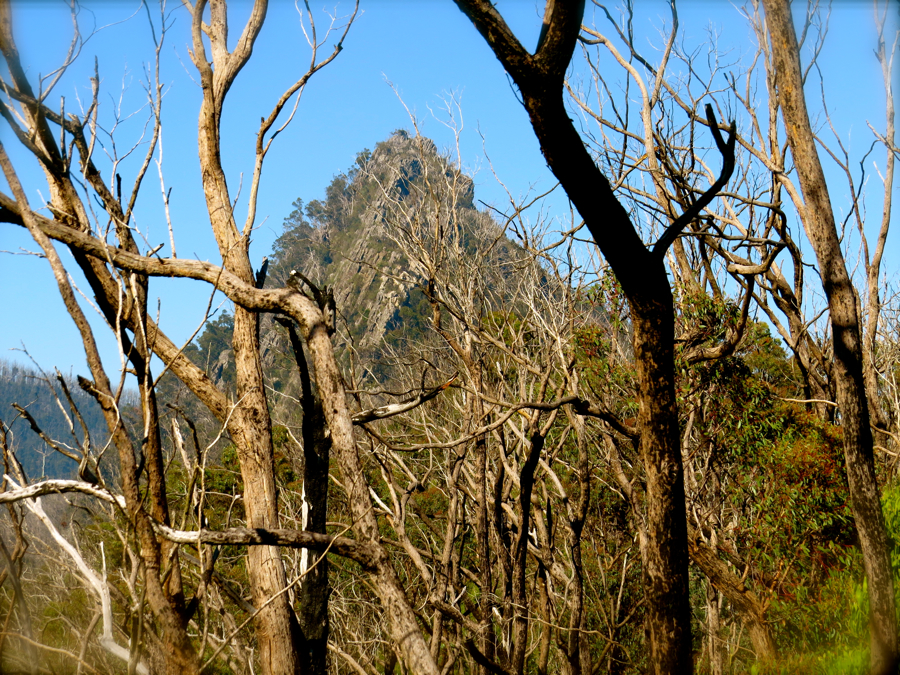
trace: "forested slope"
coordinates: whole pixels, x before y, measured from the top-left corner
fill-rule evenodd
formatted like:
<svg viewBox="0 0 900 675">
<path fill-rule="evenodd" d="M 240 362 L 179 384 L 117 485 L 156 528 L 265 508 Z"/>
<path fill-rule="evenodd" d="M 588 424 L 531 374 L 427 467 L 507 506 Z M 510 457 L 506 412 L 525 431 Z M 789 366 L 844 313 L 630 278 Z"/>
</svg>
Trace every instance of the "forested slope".
<svg viewBox="0 0 900 675">
<path fill-rule="evenodd" d="M 864 110 L 864 142 L 851 144 L 824 73 L 842 77 L 825 46 L 831 6 L 764 0 L 733 9 L 743 37 L 731 42 L 697 28 L 709 17 L 666 2 L 661 17 L 633 3 L 587 13 L 584 2 L 547 2 L 543 16 L 484 0 L 455 0 L 480 47 L 460 41 L 445 62 L 487 59 L 501 76 L 486 94 L 511 122 L 503 161 L 541 158 L 558 183 L 553 196 L 514 192 L 540 175 L 516 176 L 500 206 L 483 207 L 465 167 L 462 113 L 451 94 L 441 114 L 457 153 L 442 153 L 417 131 L 395 133 L 334 178 L 323 196 L 301 194 L 271 255 L 261 260 L 250 241 L 268 212 L 272 172 L 316 166 L 309 134 L 326 143 L 349 138 L 342 113 L 370 112 L 373 99 L 329 65 L 350 53 L 362 8 L 320 12 L 300 2 L 289 45 L 263 24 L 286 16 L 273 2 L 145 3 L 133 20 L 93 26 L 96 15 L 73 3 L 68 51 L 40 50 L 52 20 L 21 29 L 22 5 L 0 0 L 1 114 L 12 132 L 0 146 L 0 222 L 23 233 L 75 325 L 85 358 L 76 386 L 99 405 L 110 442 L 65 415 L 89 404 L 67 379 L 49 379 L 47 393 L 73 391 L 54 419 L 55 396 L 40 397 L 33 374 L 13 372 L 8 389 L 52 428 L 35 451 L 17 446 L 30 430 L 6 432 L 0 504 L 0 672 L 222 675 L 446 675 L 895 674 L 900 662 L 897 600 L 900 587 L 900 303 L 887 266 L 896 154 L 891 47 L 900 35 L 888 5 L 876 4 L 872 56 L 852 75 L 883 80 Z M 172 307 L 156 301 L 161 279 L 228 298 L 192 345 L 173 338 Z M 342 107 L 317 128 L 307 113 L 325 68 Z M 106 35 L 133 36 L 140 22 L 143 66 L 121 80 L 120 49 Z M 45 479 L 50 451 L 79 463 L 77 480 Z M 216 244 L 202 259 L 185 253 L 188 235 Z M 121 359 L 102 359 L 100 344 L 119 344 Z M 416 35 L 441 35 L 451 25 L 421 25 Z M 374 61 L 383 39 L 356 54 Z"/>
<path fill-rule="evenodd" d="M 409 344 L 423 341 L 429 332 L 432 310 L 424 293 L 427 289 L 427 270 L 415 257 L 415 250 L 397 241 L 409 233 L 395 227 L 394 209 L 411 207 L 433 197 L 430 182 L 456 181 L 452 196 L 439 209 L 452 210 L 454 227 L 458 229 L 457 246 L 474 258 L 485 240 L 491 240 L 490 257 L 496 264 L 500 280 L 509 278 L 516 261 L 530 265 L 521 249 L 490 216 L 476 208 L 473 179 L 455 170 L 447 158 L 441 155 L 432 141 L 399 130 L 370 150 L 360 151 L 353 166 L 334 177 L 322 199 L 295 200 L 294 209 L 284 220 L 284 229 L 267 260 L 265 286 L 274 289 L 289 283 L 305 284 L 299 277 L 290 278 L 293 270 L 333 299 L 336 332 L 334 340 L 343 362 L 361 382 L 383 385 L 395 375 L 390 366 Z M 264 315 L 260 329 L 266 375 L 274 391 L 275 406 L 281 399 L 280 394 L 295 396 L 299 388 L 287 333 L 270 315 Z M 233 358 L 230 348 L 232 321 L 227 311 L 213 318 L 187 352 L 194 361 L 206 369 L 213 380 L 227 385 L 233 381 Z M 493 310 L 501 309 L 503 291 L 501 282 L 493 290 L 497 294 Z"/>
<path fill-rule="evenodd" d="M 629 343 L 630 317 L 619 286 L 609 274 L 593 280 L 560 275 L 549 260 L 529 253 L 475 206 L 471 178 L 454 174 L 429 141 L 400 132 L 359 156 L 353 168 L 334 178 L 323 200 L 297 201 L 270 258 L 266 286 L 300 283 L 292 270 L 334 297 L 336 341 L 348 381 L 363 409 L 415 390 L 420 377 L 439 383 L 468 370 L 469 384 L 445 394 L 408 419 L 381 423 L 371 438 L 396 449 L 421 448 L 403 459 L 403 469 L 423 481 L 410 495 L 407 512 L 425 530 L 409 537 L 413 549 L 438 551 L 461 488 L 441 484 L 421 462 L 434 463 L 433 447 L 466 435 L 466 388 L 479 381 L 487 400 L 516 400 L 539 394 L 539 383 L 526 374 L 552 371 L 554 343 L 565 339 L 572 351 L 568 377 L 577 378 L 586 410 L 611 424 L 608 431 L 576 441 L 573 428 L 562 419 L 543 431 L 563 469 L 542 476 L 560 484 L 541 488 L 537 528 L 548 540 L 533 550 L 538 576 L 524 597 L 539 593 L 541 569 L 555 568 L 557 584 L 575 575 L 586 586 L 550 611 L 570 621 L 578 593 L 583 625 L 585 651 L 604 653 L 612 672 L 629 672 L 642 663 L 643 613 L 638 543 L 644 526 L 640 495 L 644 487 L 631 438 L 636 411 L 634 369 Z M 742 318 L 741 308 L 726 297 L 684 291 L 678 303 L 679 400 L 686 452 L 696 628 L 703 650 L 711 650 L 722 630 L 742 630 L 738 640 L 766 658 L 796 650 L 809 654 L 842 645 L 850 635 L 862 635 L 858 556 L 841 455 L 841 429 L 813 406 L 791 402 L 804 398 L 804 376 L 767 324 Z M 497 513 L 487 518 L 499 579 L 474 566 L 466 569 L 466 554 L 451 564 L 474 585 L 489 583 L 503 612 L 512 612 L 516 537 L 515 490 L 527 469 L 510 464 L 518 451 L 500 434 L 500 456 L 488 462 Z M 300 384 L 286 330 L 268 316 L 260 323 L 267 377 L 279 436 L 282 479 L 298 490 L 301 459 L 288 434 L 301 435 Z M 232 381 L 229 315 L 212 320 L 192 354 L 222 384 Z M 379 639 L 370 618 L 348 618 L 333 627 L 336 637 Z M 554 491 L 588 493 L 581 532 L 570 502 L 555 503 Z M 710 360 L 695 356 L 731 340 L 739 328 L 741 336 L 734 351 Z M 438 240 L 430 231 L 442 220 L 462 224 L 454 237 Z M 482 345 L 478 361 L 468 362 L 461 344 L 467 337 Z M 588 444 L 589 477 L 579 474 L 577 443 Z M 421 193 L 454 206 L 441 216 L 416 195 Z M 384 504 L 392 493 L 376 472 L 369 477 Z M 427 602 L 418 576 L 407 579 L 411 595 Z M 340 570 L 331 572 L 336 585 L 360 591 Z M 481 600 L 475 594 L 461 606 L 477 617 Z M 344 507 L 337 493 L 329 511 L 335 519 Z M 571 541 L 589 542 L 575 562 Z M 453 515 L 477 529 L 477 516 Z M 436 306 L 444 310 L 443 324 L 436 324 Z M 389 658 L 375 649 L 369 659 Z M 847 652 L 855 664 L 863 652 Z"/>
<path fill-rule="evenodd" d="M 72 377 L 62 376 L 69 399 L 55 373 L 47 374 L 14 362 L 0 360 L 0 419 L 8 425 L 7 443 L 14 449 L 29 479 L 52 478 L 71 478 L 79 466 L 77 462 L 50 448 L 33 429 L 29 420 L 13 406 L 18 405 L 27 412 L 46 436 L 59 442 L 69 449 L 78 448 L 85 443 L 85 431 L 72 406 L 76 406 L 87 430 L 90 443 L 96 451 L 102 449 L 109 436 L 98 405 L 94 399 L 83 391 Z"/>
<path fill-rule="evenodd" d="M 355 409 L 366 477 L 383 537 L 410 601 L 440 617 L 445 664 L 457 659 L 459 673 L 474 672 L 482 651 L 507 664 L 525 644 L 536 672 L 638 673 L 646 670 L 644 574 L 640 550 L 646 534 L 646 484 L 636 446 L 638 406 L 629 309 L 619 285 L 607 270 L 578 270 L 553 239 L 520 238 L 514 221 L 501 224 L 476 206 L 473 181 L 424 139 L 398 131 L 333 180 L 322 200 L 297 201 L 259 279 L 267 289 L 296 285 L 329 309 L 340 368 Z M 865 608 L 859 555 L 841 455 L 841 428 L 827 410 L 805 402 L 804 373 L 766 323 L 757 321 L 728 296 L 685 287 L 677 299 L 679 423 L 684 441 L 693 629 L 697 658 L 712 672 L 739 672 L 768 663 L 773 672 L 816 672 L 820 660 L 854 670 L 865 661 Z M 246 522 L 245 490 L 235 441 L 187 388 L 168 372 L 156 390 L 162 417 L 167 487 L 180 525 L 223 530 Z M 259 327 L 283 526 L 306 530 L 322 486 L 305 485 L 305 446 L 314 440 L 316 419 L 287 325 L 264 313 Z M 318 622 L 316 635 L 376 672 L 392 672 L 397 664 L 375 595 L 353 560 L 330 554 L 323 580 L 301 586 L 295 600 L 301 620 Z M 184 353 L 236 402 L 232 313 L 215 314 Z M 44 381 L 28 370 L 9 364 L 2 367 L 3 398 L 23 402 L 52 439 L 67 438 L 68 428 Z M 221 546 L 212 556 L 213 603 L 229 621 L 247 618 L 248 571 L 239 546 Z M 69 475 L 74 467 L 44 445 L 19 420 L 13 424 L 17 452 L 31 477 Z M 326 489 L 328 533 L 346 533 L 352 515 L 340 473 L 332 461 Z M 97 448 L 104 426 L 92 398 L 70 385 Z M 88 520 L 80 510 L 87 541 L 113 545 L 112 526 L 100 511 Z M 228 654 L 234 673 L 253 658 L 253 636 L 235 633 Z M 886 491 L 885 510 L 900 560 L 900 492 Z M 283 556 L 292 574 L 306 575 L 308 558 L 293 550 Z M 404 414 L 379 419 L 379 406 L 400 405 Z M 528 607 L 532 628 L 517 633 L 521 607 Z M 199 552 L 183 551 L 186 561 L 199 564 Z M 341 673 L 344 661 L 334 658 L 330 667 Z"/>
</svg>

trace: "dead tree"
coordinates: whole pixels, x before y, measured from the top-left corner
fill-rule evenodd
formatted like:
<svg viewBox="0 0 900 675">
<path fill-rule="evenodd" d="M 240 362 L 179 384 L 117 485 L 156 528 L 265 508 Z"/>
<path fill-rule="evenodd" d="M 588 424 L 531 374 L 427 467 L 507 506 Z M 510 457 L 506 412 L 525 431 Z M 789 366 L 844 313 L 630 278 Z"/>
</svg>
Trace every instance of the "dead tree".
<svg viewBox="0 0 900 675">
<path fill-rule="evenodd" d="M 765 18 L 772 49 L 778 100 L 802 191 L 807 217 L 804 223 L 816 256 L 828 302 L 834 349 L 835 385 L 843 432 L 846 467 L 854 515 L 866 572 L 871 610 L 871 664 L 874 673 L 894 673 L 900 660 L 894 587 L 891 564 L 891 547 L 882 512 L 874 459 L 874 445 L 866 387 L 862 325 L 855 291 L 846 265 L 815 137 L 810 122 L 804 91 L 804 80 L 790 3 L 780 0 L 764 0 Z"/>
<path fill-rule="evenodd" d="M 203 93 L 198 130 L 201 175 L 208 214 L 222 259 L 221 266 L 156 255 L 157 249 L 141 252 L 129 224 L 142 180 L 156 150 L 161 122 L 161 89 L 158 78 L 150 85 L 153 138 L 129 195 L 105 183 L 92 157 L 99 100 L 99 76 L 93 80 L 93 101 L 85 117 L 52 111 L 30 86 L 14 43 L 9 3 L 0 3 L 0 44 L 11 76 L 2 88 L 9 98 L 0 109 L 18 139 L 40 163 L 50 187 L 50 219 L 35 212 L 28 203 L 9 158 L 0 146 L 0 162 L 13 194 L 0 196 L 4 220 L 27 227 L 47 257 L 69 311 L 81 333 L 92 376 L 82 384 L 102 405 L 121 467 L 122 495 L 110 499 L 124 511 L 138 534 L 148 604 L 161 639 L 160 668 L 172 673 L 194 673 L 200 669 L 199 654 L 187 628 L 190 617 L 180 586 L 176 535 L 167 534 L 166 493 L 149 358 L 155 354 L 219 420 L 237 448 L 242 474 L 247 525 L 257 532 L 279 531 L 279 519 L 270 420 L 261 368 L 257 325 L 260 312 L 280 313 L 296 323 L 309 352 L 322 414 L 347 495 L 355 535 L 375 548 L 363 564 L 384 607 L 391 635 L 406 663 L 416 673 L 438 673 L 399 579 L 381 543 L 341 375 L 332 349 L 328 312 L 296 285 L 277 289 L 260 289 L 248 255 L 249 236 L 256 221 L 256 203 L 263 161 L 279 128 L 274 125 L 286 106 L 314 75 L 336 57 L 355 13 L 338 33 L 333 52 L 321 59 L 316 56 L 322 45 L 313 28 L 309 35 L 313 53 L 309 69 L 283 94 L 260 124 L 246 219 L 239 227 L 221 159 L 221 119 L 229 89 L 249 59 L 267 13 L 266 0 L 256 1 L 233 49 L 228 51 L 228 8 L 223 0 L 184 3 L 191 17 L 192 57 Z M 236 398 L 233 402 L 148 318 L 145 289 L 152 276 L 182 277 L 205 281 L 235 302 L 234 352 L 236 365 Z M 281 556 L 282 538 L 262 536 L 249 542 L 248 563 L 254 621 L 263 672 L 287 675 L 304 670 L 293 611 L 288 601 L 289 586 Z M 132 444 L 116 405 L 117 393 L 104 369 L 90 328 L 78 303 L 52 241 L 68 246 L 89 282 L 99 304 L 142 385 L 143 454 Z M 111 220 L 117 243 L 111 246 L 96 228 L 76 186 L 74 170 Z M 141 481 L 145 469 L 150 498 L 142 497 Z"/>
</svg>

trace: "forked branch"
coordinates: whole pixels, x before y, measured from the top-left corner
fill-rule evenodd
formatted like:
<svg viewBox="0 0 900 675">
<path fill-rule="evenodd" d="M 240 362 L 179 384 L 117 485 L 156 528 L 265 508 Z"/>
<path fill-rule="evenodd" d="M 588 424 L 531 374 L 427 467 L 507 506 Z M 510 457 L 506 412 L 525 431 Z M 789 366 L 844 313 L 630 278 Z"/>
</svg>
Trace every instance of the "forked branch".
<svg viewBox="0 0 900 675">
<path fill-rule="evenodd" d="M 670 246 L 680 234 L 701 212 L 706 206 L 710 204 L 719 192 L 728 182 L 735 168 L 735 158 L 736 124 L 733 120 L 729 129 L 727 142 L 723 138 L 711 104 L 707 104 L 705 109 L 709 127 L 712 132 L 717 147 L 723 158 L 723 166 L 718 178 L 709 189 L 702 194 L 691 206 L 668 227 L 653 248 L 653 254 L 661 259 Z"/>
</svg>

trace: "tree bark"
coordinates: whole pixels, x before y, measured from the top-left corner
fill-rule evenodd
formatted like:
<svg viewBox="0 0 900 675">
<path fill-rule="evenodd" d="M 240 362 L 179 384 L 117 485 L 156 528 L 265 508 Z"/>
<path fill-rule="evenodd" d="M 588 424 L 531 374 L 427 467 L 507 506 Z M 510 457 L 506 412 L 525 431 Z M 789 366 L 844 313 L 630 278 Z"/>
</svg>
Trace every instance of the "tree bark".
<svg viewBox="0 0 900 675">
<path fill-rule="evenodd" d="M 400 579 L 380 541 L 380 535 L 353 431 L 353 427 L 342 379 L 338 368 L 325 319 L 321 312 L 307 312 L 302 316 L 295 316 L 299 321 L 312 358 L 316 382 L 325 420 L 331 435 L 332 449 L 341 471 L 357 540 L 370 545 L 377 553 L 377 562 L 370 572 L 373 589 L 379 597 L 386 616 L 389 631 L 410 672 L 420 675 L 439 675 L 439 670 L 423 637 L 417 617 L 408 601 Z"/>
<path fill-rule="evenodd" d="M 202 22 L 207 2 L 197 0 L 193 9 L 192 25 L 193 45 L 192 59 L 199 72 L 203 96 L 198 122 L 198 143 L 202 184 L 211 224 L 225 269 L 229 270 L 245 284 L 255 286 L 255 278 L 248 254 L 249 239 L 238 231 L 220 154 L 220 123 L 225 97 L 236 76 L 247 62 L 267 11 L 267 0 L 256 0 L 249 19 L 232 53 L 227 51 L 228 31 L 226 0 L 210 0 L 208 25 Z M 232 343 L 235 365 L 237 403 L 227 425 L 237 450 L 244 487 L 244 502 L 248 527 L 273 529 L 279 527 L 271 426 L 260 360 L 257 314 L 236 304 Z M 248 573 L 254 605 L 260 609 L 256 622 L 262 670 L 267 675 L 292 675 L 300 671 L 294 637 L 295 617 L 283 590 L 287 585 L 285 570 L 278 547 L 259 546 L 248 550 Z M 208 61 L 202 33 L 209 39 L 212 61 Z"/>
<path fill-rule="evenodd" d="M 719 635 L 721 624 L 719 608 L 719 595 L 712 583 L 708 581 L 707 586 L 707 649 L 710 675 L 724 675 L 724 656 Z"/>
<path fill-rule="evenodd" d="M 890 557 L 890 542 L 886 530 L 875 471 L 873 442 L 865 384 L 860 323 L 854 290 L 842 253 L 827 186 L 809 119 L 804 93 L 798 43 L 788 0 L 764 0 L 763 5 L 775 63 L 778 98 L 805 204 L 806 213 L 803 222 L 815 253 L 829 306 L 834 348 L 834 372 L 838 405 L 840 410 L 846 468 L 853 511 L 866 571 L 871 612 L 871 667 L 873 673 L 895 673 L 900 659 L 900 649 Z"/>
</svg>

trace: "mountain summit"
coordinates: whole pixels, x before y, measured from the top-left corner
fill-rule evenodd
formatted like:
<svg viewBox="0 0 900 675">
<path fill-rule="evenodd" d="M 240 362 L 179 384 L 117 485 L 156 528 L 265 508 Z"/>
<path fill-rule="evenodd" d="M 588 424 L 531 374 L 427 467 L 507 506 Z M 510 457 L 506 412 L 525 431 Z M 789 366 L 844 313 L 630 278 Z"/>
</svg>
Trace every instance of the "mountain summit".
<svg viewBox="0 0 900 675">
<path fill-rule="evenodd" d="M 277 288 L 304 279 L 333 296 L 336 313 L 335 344 L 341 354 L 355 353 L 358 363 L 365 363 L 367 373 L 381 379 L 385 351 L 423 336 L 434 312 L 424 293 L 439 266 L 485 254 L 485 241 L 492 257 L 513 261 L 517 247 L 503 235 L 503 231 L 491 217 L 474 206 L 474 181 L 438 151 L 433 141 L 399 129 L 372 150 L 360 151 L 351 169 L 334 177 L 321 200 L 293 202 L 294 211 L 284 220 L 284 232 L 274 244 L 265 285 Z M 294 389 L 293 358 L 287 334 L 270 315 L 263 316 L 260 329 L 265 371 L 272 377 L 274 390 L 285 393 Z M 233 372 L 230 348 L 230 316 L 224 315 L 210 322 L 198 342 L 196 357 L 218 383 L 228 384 Z M 471 283 L 491 283 L 480 275 L 468 274 L 464 268 L 457 274 Z"/>
</svg>

